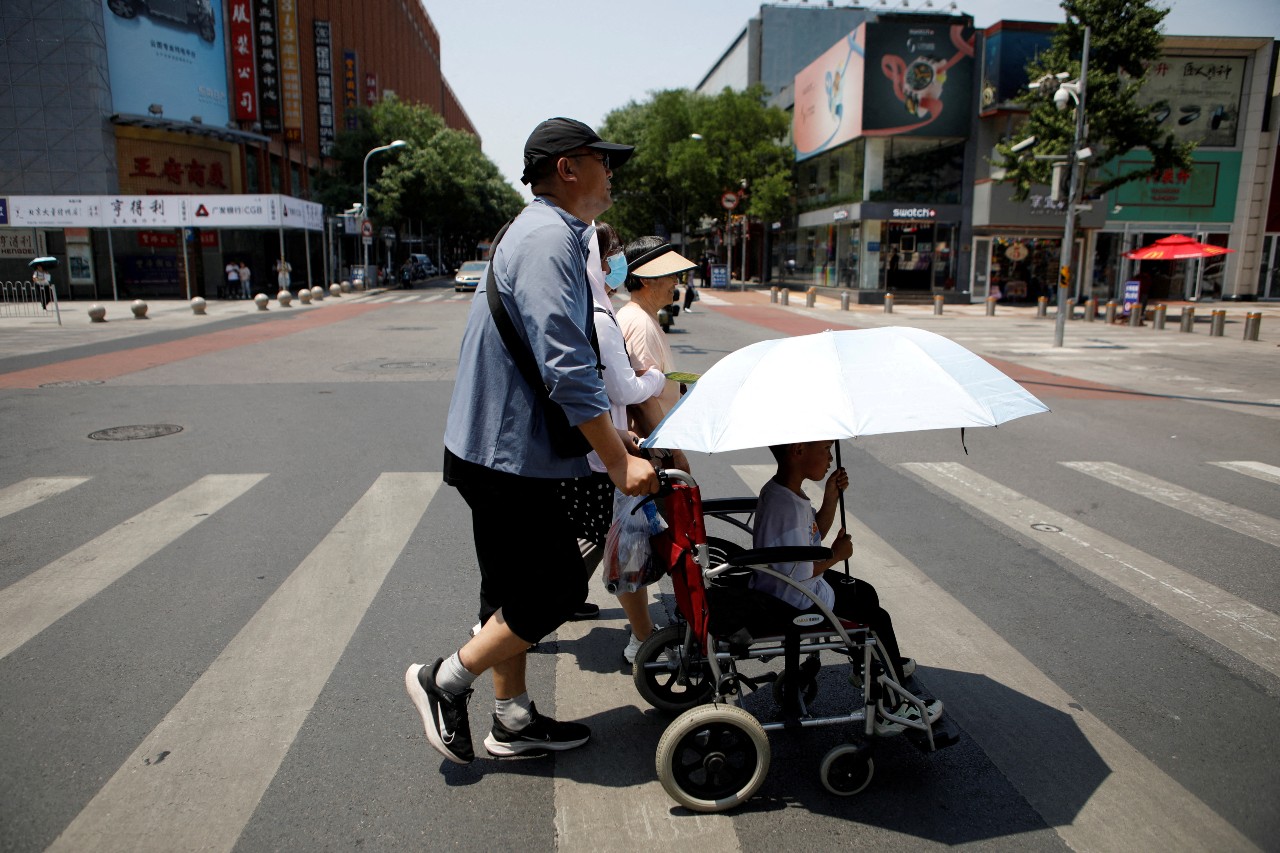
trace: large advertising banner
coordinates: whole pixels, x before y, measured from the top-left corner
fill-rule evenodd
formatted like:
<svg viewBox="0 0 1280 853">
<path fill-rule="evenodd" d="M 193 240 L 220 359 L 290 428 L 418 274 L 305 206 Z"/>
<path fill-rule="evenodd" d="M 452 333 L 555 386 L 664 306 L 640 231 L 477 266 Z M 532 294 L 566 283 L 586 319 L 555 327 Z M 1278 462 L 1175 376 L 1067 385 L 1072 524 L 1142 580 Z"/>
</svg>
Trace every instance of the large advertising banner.
<svg viewBox="0 0 1280 853">
<path fill-rule="evenodd" d="M 1169 55 L 1149 65 L 1138 98 L 1139 102 L 1148 105 L 1164 102 L 1165 106 L 1154 114 L 1162 132 L 1171 133 L 1179 142 L 1192 142 L 1211 147 L 1235 147 L 1246 65 L 1244 57 L 1214 57 Z"/>
<path fill-rule="evenodd" d="M 794 80 L 795 104 L 793 118 L 793 139 L 797 161 L 805 160 L 857 137 L 861 131 L 865 35 L 866 25 L 861 25 L 798 74 Z"/>
<path fill-rule="evenodd" d="M 222 126 L 230 119 L 227 89 L 227 68 L 223 45 L 222 4 L 204 0 L 158 3 L 141 0 L 102 0 L 113 108 L 118 113 L 147 115 L 157 110 L 173 120 L 189 121 L 197 116 L 207 124 Z"/>
<path fill-rule="evenodd" d="M 862 120 L 863 134 L 867 136 L 911 135 L 937 137 L 968 137 L 972 115 L 972 91 L 975 49 L 975 34 L 971 27 L 958 24 L 895 22 L 866 25 L 866 68 Z"/>
<path fill-rule="evenodd" d="M 357 127 L 358 117 L 355 111 L 359 106 L 359 97 L 357 79 L 357 53 L 353 50 L 344 50 L 343 55 L 342 75 L 343 95 L 343 103 L 346 129 L 351 130 Z"/>
<path fill-rule="evenodd" d="M 331 155 L 336 136 L 333 81 L 333 62 L 330 21 L 315 20 L 313 24 L 318 118 L 318 134 L 321 155 L 326 157 Z"/>
<path fill-rule="evenodd" d="M 276 8 L 275 0 L 253 0 L 255 42 L 258 76 L 258 95 L 261 130 L 266 133 L 278 133 L 283 129 L 281 99 L 281 71 L 278 40 Z"/>
</svg>

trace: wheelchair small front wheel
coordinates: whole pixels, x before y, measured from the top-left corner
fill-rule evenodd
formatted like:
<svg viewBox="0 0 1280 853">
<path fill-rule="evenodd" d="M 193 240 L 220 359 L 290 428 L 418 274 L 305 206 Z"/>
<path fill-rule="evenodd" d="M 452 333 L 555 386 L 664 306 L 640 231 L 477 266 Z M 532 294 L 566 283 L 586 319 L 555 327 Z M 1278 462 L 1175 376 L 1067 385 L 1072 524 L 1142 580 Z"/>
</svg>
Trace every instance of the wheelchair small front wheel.
<svg viewBox="0 0 1280 853">
<path fill-rule="evenodd" d="M 633 667 L 633 680 L 640 695 L 654 708 L 671 713 L 680 713 L 708 701 L 714 693 L 710 666 L 698 650 L 690 651 L 685 648 L 686 626 L 672 625 L 656 631 L 639 647 Z"/>
<path fill-rule="evenodd" d="M 821 782 L 828 791 L 838 796 L 851 796 L 862 792 L 869 785 L 874 773 L 874 763 L 868 746 L 864 744 L 841 744 L 829 751 L 821 764 L 820 773 Z"/>
<path fill-rule="evenodd" d="M 662 735 L 658 745 L 656 763 L 659 779 L 664 789 L 676 802 L 696 812 L 718 812 L 730 809 L 746 801 L 759 789 L 767 775 L 771 759 L 771 750 L 763 726 L 748 712 L 738 707 L 726 705 L 709 705 L 690 709 L 675 720 Z"/>
</svg>

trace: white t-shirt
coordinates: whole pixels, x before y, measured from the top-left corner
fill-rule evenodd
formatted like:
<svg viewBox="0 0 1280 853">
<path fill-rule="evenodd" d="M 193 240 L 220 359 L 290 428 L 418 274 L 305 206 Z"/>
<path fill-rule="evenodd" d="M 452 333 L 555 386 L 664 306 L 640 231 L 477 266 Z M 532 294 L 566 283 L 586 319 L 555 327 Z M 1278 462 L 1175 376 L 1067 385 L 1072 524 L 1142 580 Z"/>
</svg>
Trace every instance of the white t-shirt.
<svg viewBox="0 0 1280 853">
<path fill-rule="evenodd" d="M 240 276 L 238 264 L 233 263 L 226 264 L 225 271 L 226 277 L 228 281 L 239 281 Z"/>
<path fill-rule="evenodd" d="M 796 494 L 771 478 L 761 490 L 756 515 L 752 545 L 757 548 L 789 546 L 822 546 L 822 540 L 814 509 L 808 498 Z M 813 562 L 771 563 L 771 568 L 790 577 L 809 589 L 829 608 L 834 607 L 834 591 L 821 576 L 813 576 Z M 774 578 L 756 573 L 751 580 L 751 587 L 775 596 L 796 608 L 807 609 L 814 603 L 798 590 Z"/>
<path fill-rule="evenodd" d="M 676 370 L 673 354 L 660 325 L 636 303 L 628 302 L 618 310 L 616 316 L 633 365 L 638 370 L 656 368 L 664 374 Z M 668 381 L 658 399 L 661 405 L 663 415 L 667 414 L 680 399 L 679 384 Z"/>
</svg>

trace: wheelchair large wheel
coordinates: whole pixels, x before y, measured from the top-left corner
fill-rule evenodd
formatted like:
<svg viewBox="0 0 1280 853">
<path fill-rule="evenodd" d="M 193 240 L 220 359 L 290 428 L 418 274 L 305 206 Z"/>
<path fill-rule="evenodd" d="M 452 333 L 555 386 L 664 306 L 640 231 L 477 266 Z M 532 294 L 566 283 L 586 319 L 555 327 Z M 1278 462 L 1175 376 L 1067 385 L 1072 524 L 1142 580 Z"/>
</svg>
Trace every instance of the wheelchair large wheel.
<svg viewBox="0 0 1280 853">
<path fill-rule="evenodd" d="M 761 786 L 768 772 L 771 756 L 769 742 L 763 727 L 750 713 L 730 705 L 709 705 L 691 709 L 680 716 L 665 731 L 658 744 L 656 762 L 658 775 L 663 788 L 678 803 L 696 812 L 718 812 L 733 808 L 750 798 Z"/>
<path fill-rule="evenodd" d="M 821 782 L 828 791 L 838 796 L 851 796 L 860 793 L 869 785 L 874 773 L 874 766 L 869 747 L 864 744 L 841 744 L 829 751 L 821 764 L 820 773 Z"/>
<path fill-rule="evenodd" d="M 710 667 L 697 648 L 688 655 L 684 654 L 685 625 L 667 626 L 656 631 L 639 647 L 633 668 L 633 680 L 640 695 L 654 708 L 671 713 L 679 713 L 709 701 L 715 692 Z M 679 664 L 684 657 L 684 673 Z"/>
</svg>

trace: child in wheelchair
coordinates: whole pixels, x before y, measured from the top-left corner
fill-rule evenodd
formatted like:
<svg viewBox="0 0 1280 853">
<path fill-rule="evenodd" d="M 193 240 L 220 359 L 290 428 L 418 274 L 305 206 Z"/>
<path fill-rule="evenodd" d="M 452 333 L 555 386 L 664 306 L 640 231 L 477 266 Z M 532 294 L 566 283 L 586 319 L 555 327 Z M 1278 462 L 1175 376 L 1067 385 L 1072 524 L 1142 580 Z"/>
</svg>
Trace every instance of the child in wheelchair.
<svg viewBox="0 0 1280 853">
<path fill-rule="evenodd" d="M 811 441 L 769 447 L 779 466 L 775 475 L 760 491 L 753 534 L 753 546 L 758 549 L 791 546 L 819 546 L 833 524 L 840 496 L 849 483 L 847 472 L 839 467 L 826 479 L 821 506 L 815 511 L 802 486 L 806 480 L 821 482 L 832 465 L 831 441 Z M 828 570 L 852 556 L 852 543 L 849 534 L 842 528 L 831 545 L 832 558 L 810 562 L 771 563 L 769 567 L 802 585 L 839 618 L 860 623 L 874 630 L 889 678 L 905 687 L 915 668 L 915 661 L 901 655 L 890 615 L 880 605 L 876 591 L 870 583 Z M 803 591 L 768 574 L 753 573 L 751 587 L 768 594 L 801 612 L 821 613 L 818 607 Z M 915 721 L 922 715 L 915 704 L 903 700 L 892 712 L 892 716 Z M 942 715 L 941 701 L 921 696 L 930 724 Z M 895 734 L 905 730 L 900 723 L 876 720 L 877 735 Z M 856 685 L 862 678 L 856 659 L 851 679 Z"/>
</svg>

